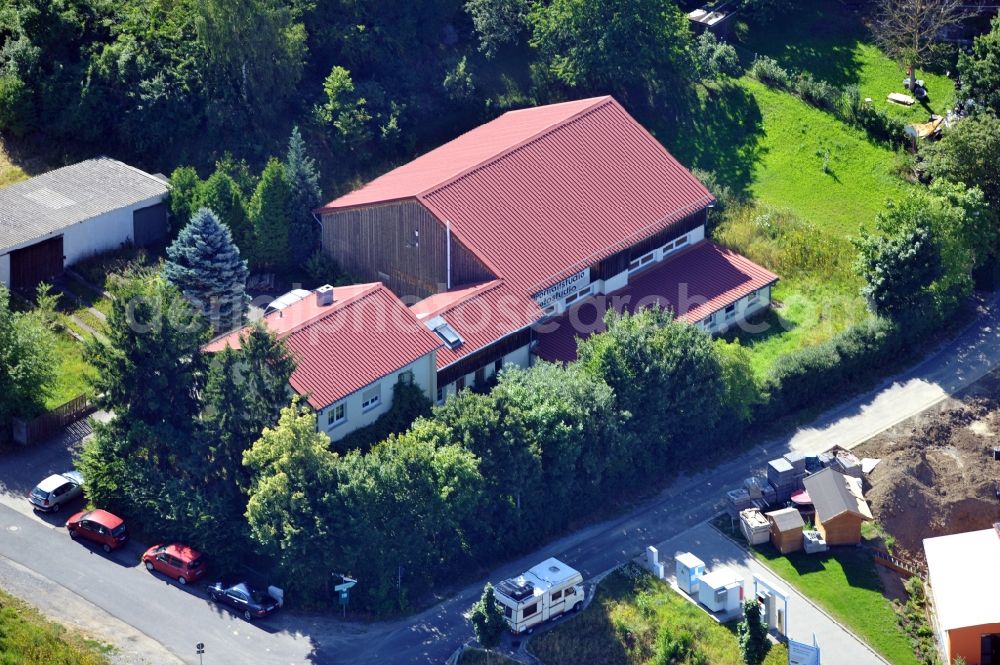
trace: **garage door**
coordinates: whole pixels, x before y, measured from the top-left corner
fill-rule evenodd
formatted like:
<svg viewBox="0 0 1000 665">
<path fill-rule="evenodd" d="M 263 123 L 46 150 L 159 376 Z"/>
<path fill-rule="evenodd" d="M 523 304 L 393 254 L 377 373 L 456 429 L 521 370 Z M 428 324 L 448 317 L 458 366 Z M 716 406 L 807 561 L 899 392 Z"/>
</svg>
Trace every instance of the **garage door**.
<svg viewBox="0 0 1000 665">
<path fill-rule="evenodd" d="M 11 285 L 13 289 L 31 291 L 39 282 L 48 281 L 63 273 L 63 237 L 59 236 L 10 253 L 10 267 Z"/>
<path fill-rule="evenodd" d="M 165 202 L 133 211 L 133 243 L 139 247 L 146 247 L 163 242 L 167 236 L 167 208 Z"/>
</svg>

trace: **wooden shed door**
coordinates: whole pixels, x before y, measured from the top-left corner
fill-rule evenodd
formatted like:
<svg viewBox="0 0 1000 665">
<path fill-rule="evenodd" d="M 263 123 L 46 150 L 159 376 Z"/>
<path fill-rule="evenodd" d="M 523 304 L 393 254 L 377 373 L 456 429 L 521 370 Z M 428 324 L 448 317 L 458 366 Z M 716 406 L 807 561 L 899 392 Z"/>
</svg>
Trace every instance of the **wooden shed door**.
<svg viewBox="0 0 1000 665">
<path fill-rule="evenodd" d="M 139 247 L 146 247 L 160 243 L 167 238 L 167 210 L 165 202 L 133 211 L 133 243 Z"/>
<path fill-rule="evenodd" d="M 13 289 L 26 290 L 33 290 L 39 282 L 48 281 L 63 273 L 63 236 L 58 236 L 10 253 L 10 265 L 11 285 Z"/>
</svg>

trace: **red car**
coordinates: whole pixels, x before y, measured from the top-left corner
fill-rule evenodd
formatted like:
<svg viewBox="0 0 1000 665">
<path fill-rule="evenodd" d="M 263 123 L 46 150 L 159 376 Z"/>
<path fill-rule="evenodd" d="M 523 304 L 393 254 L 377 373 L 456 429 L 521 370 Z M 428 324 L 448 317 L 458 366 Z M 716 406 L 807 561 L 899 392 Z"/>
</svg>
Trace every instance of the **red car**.
<svg viewBox="0 0 1000 665">
<path fill-rule="evenodd" d="M 201 553 L 185 545 L 176 543 L 165 545 L 157 545 L 150 548 L 144 553 L 142 559 L 147 570 L 160 572 L 177 580 L 179 584 L 183 585 L 201 578 L 205 570 L 205 566 Z"/>
<path fill-rule="evenodd" d="M 89 511 L 82 511 L 75 514 L 65 523 L 71 538 L 76 539 L 81 537 L 101 545 L 106 553 L 123 546 L 128 539 L 128 532 L 122 519 L 104 510 L 98 509 Z"/>
</svg>

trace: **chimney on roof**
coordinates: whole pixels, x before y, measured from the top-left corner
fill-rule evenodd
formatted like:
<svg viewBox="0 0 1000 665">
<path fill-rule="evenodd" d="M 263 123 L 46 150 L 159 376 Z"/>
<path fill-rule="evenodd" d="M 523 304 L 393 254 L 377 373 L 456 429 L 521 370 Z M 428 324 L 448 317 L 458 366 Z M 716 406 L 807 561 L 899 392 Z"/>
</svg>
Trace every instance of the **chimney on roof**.
<svg viewBox="0 0 1000 665">
<path fill-rule="evenodd" d="M 334 289 L 331 285 L 327 284 L 320 287 L 315 290 L 316 304 L 319 306 L 328 306 L 333 304 L 334 300 Z"/>
</svg>

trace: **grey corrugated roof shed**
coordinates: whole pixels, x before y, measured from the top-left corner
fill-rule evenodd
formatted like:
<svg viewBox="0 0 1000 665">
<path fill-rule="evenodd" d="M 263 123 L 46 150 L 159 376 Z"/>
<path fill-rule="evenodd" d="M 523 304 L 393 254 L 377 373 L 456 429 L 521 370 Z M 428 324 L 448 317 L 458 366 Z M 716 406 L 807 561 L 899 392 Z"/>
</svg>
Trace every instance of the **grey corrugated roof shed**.
<svg viewBox="0 0 1000 665">
<path fill-rule="evenodd" d="M 168 185 L 157 177 L 113 159 L 101 157 L 56 169 L 0 190 L 0 254 L 6 250 L 95 217 L 167 193 Z"/>
<path fill-rule="evenodd" d="M 796 509 L 791 507 L 767 513 L 766 516 L 772 519 L 780 532 L 784 532 L 804 527 L 804 522 L 800 512 Z"/>
<path fill-rule="evenodd" d="M 821 471 L 806 477 L 803 483 L 815 508 L 818 518 L 825 522 L 845 512 L 849 512 L 868 520 L 873 519 L 870 509 L 862 495 L 860 480 L 845 475 L 831 468 L 826 468 Z"/>
</svg>

